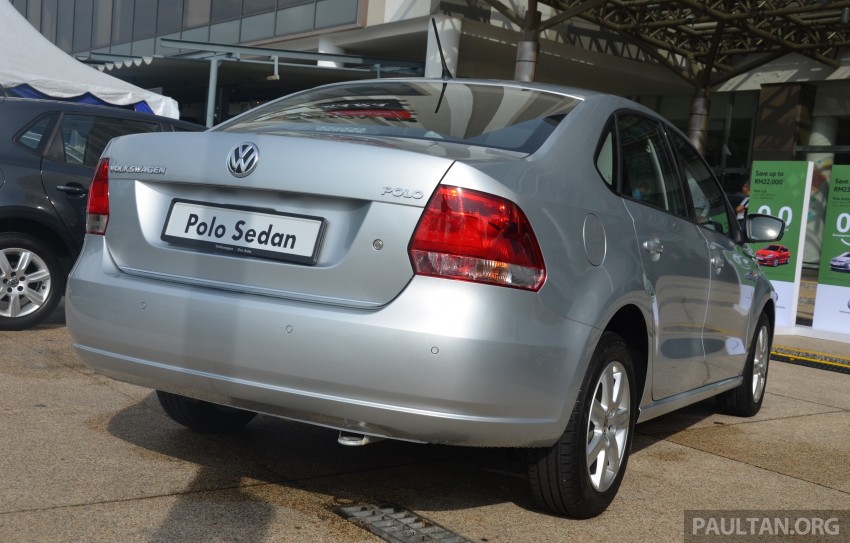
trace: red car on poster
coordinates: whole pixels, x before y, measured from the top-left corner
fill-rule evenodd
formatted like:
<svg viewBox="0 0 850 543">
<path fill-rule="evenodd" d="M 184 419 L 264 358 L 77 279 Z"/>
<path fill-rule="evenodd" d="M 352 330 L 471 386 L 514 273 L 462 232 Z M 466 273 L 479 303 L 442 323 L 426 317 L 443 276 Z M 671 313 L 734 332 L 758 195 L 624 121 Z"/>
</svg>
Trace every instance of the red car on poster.
<svg viewBox="0 0 850 543">
<path fill-rule="evenodd" d="M 772 244 L 756 251 L 756 258 L 759 264 L 766 265 L 777 266 L 781 264 L 788 264 L 790 260 L 790 250 L 785 246 L 776 244 Z"/>
</svg>

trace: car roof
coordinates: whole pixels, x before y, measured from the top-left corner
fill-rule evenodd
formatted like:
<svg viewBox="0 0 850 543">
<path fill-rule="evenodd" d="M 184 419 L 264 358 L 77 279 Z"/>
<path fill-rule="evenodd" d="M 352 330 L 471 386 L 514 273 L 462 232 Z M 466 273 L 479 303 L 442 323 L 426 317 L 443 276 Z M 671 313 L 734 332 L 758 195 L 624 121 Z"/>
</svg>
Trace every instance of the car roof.
<svg viewBox="0 0 850 543">
<path fill-rule="evenodd" d="M 105 105 L 79 103 L 62 100 L 56 100 L 33 98 L 26 98 L 0 95 L 0 105 L 6 102 L 15 107 L 39 111 L 54 111 L 75 112 L 129 119 L 150 121 L 153 119 L 175 125 L 196 128 L 205 128 L 200 125 L 186 121 L 133 110 Z"/>
</svg>

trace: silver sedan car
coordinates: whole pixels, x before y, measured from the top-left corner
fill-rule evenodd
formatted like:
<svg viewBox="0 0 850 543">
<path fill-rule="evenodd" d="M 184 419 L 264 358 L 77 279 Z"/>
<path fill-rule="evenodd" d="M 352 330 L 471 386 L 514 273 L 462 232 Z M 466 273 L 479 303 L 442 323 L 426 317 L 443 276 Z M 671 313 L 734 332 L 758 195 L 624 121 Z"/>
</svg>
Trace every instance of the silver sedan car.
<svg viewBox="0 0 850 543">
<path fill-rule="evenodd" d="M 259 412 L 338 429 L 342 444 L 366 444 L 376 437 L 464 446 L 527 448 L 530 488 L 542 507 L 559 514 L 588 518 L 603 511 L 614 498 L 624 475 L 635 424 L 716 395 L 724 411 L 748 417 L 758 412 L 764 397 L 776 297 L 745 243 L 779 240 L 785 225 L 772 217 L 750 214 L 744 233 L 709 167 L 681 133 L 653 112 L 619 97 L 545 85 L 462 80 L 379 80 L 324 86 L 275 100 L 200 134 L 135 135 L 117 138 L 105 149 L 91 187 L 85 246 L 68 281 L 67 325 L 82 361 L 107 376 L 155 389 L 168 416 L 196 431 L 235 431 Z"/>
</svg>

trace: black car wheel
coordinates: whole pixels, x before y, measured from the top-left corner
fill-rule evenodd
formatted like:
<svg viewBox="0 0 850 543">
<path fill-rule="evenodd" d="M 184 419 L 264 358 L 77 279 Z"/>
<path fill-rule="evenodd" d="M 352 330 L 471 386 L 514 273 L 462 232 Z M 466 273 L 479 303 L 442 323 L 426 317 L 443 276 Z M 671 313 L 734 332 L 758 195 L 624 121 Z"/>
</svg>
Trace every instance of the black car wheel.
<svg viewBox="0 0 850 543">
<path fill-rule="evenodd" d="M 22 233 L 2 233 L 0 237 L 0 293 L 0 330 L 20 330 L 32 327 L 42 322 L 52 314 L 61 299 L 64 288 L 65 278 L 59 260 L 45 243 L 30 235 Z"/>
<path fill-rule="evenodd" d="M 235 431 L 243 427 L 255 417 L 256 413 L 186 397 L 171 393 L 160 391 L 156 392 L 161 405 L 168 416 L 176 422 L 193 430 L 208 433 L 222 433 Z"/>
<path fill-rule="evenodd" d="M 534 495 L 540 505 L 553 512 L 578 518 L 590 518 L 603 512 L 613 500 L 623 479 L 629 455 L 635 419 L 636 391 L 631 355 L 623 340 L 616 334 L 605 332 L 596 349 L 566 429 L 560 440 L 548 449 L 538 449 L 530 452 L 528 476 Z"/>
<path fill-rule="evenodd" d="M 772 330 L 770 322 L 765 314 L 761 314 L 759 320 L 743 373 L 743 383 L 736 388 L 717 396 L 717 401 L 721 410 L 726 413 L 734 416 L 749 417 L 753 416 L 759 412 L 764 398 L 772 340 Z"/>
</svg>

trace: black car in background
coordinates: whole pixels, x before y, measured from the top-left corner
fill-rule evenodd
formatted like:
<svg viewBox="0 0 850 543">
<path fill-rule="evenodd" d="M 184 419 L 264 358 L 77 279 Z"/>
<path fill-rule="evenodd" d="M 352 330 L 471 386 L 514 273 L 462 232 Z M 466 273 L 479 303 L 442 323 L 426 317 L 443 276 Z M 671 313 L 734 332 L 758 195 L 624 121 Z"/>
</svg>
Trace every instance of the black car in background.
<svg viewBox="0 0 850 543">
<path fill-rule="evenodd" d="M 85 229 L 85 210 L 89 185 L 102 150 L 114 136 L 146 132 L 199 131 L 205 127 L 183 121 L 111 107 L 79 104 L 58 101 L 0 97 L 0 330 L 19 330 L 38 325 L 54 311 L 63 294 L 67 276 L 82 246 Z"/>
</svg>

